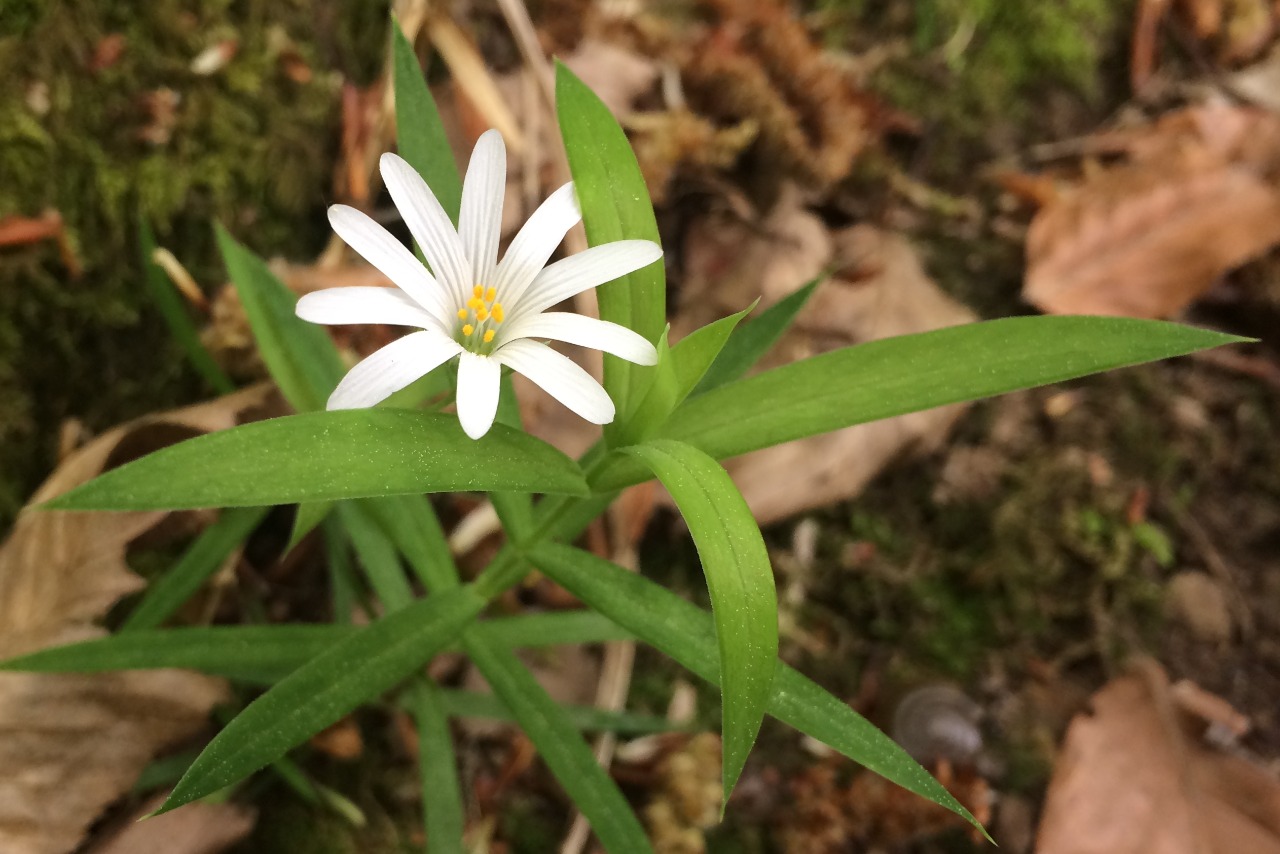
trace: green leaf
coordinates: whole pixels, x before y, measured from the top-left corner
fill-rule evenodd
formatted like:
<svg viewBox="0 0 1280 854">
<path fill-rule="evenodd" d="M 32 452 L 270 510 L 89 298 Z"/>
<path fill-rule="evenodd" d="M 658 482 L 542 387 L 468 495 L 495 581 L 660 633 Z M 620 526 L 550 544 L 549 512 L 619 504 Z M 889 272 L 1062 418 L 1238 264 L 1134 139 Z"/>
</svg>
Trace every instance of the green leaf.
<svg viewBox="0 0 1280 854">
<path fill-rule="evenodd" d="M 339 502 L 337 506 L 338 519 L 342 528 L 346 533 L 364 570 L 364 575 L 378 600 L 390 611 L 398 610 L 408 605 L 413 598 L 413 593 L 400 561 L 398 551 L 380 526 L 361 505 L 353 502 Z"/>
<path fill-rule="evenodd" d="M 407 694 L 407 703 L 417 726 L 422 803 L 427 841 L 427 851 L 431 854 L 442 852 L 462 852 L 464 848 L 465 812 L 458 780 L 457 767 L 442 691 L 433 682 L 423 679 L 414 681 Z"/>
<path fill-rule="evenodd" d="M 186 440 L 112 470 L 44 505 L 63 510 L 134 510 L 267 505 L 441 491 L 484 491 L 512 489 L 546 493 L 586 494 L 586 487 L 579 467 L 549 444 L 496 424 L 479 442 L 466 437 L 454 416 L 374 409 L 308 413 L 256 422 Z"/>
<path fill-rule="evenodd" d="M 533 508 L 531 496 L 525 492 L 509 492 L 503 491 L 490 493 L 490 499 L 508 537 L 517 542 L 523 541 L 531 531 L 533 524 Z M 519 405 L 510 373 L 503 373 L 502 384 L 496 421 L 517 430 L 524 430 Z"/>
<path fill-rule="evenodd" d="M 0 663 L 0 670 L 57 673 L 90 673 L 134 669 L 183 668 L 255 683 L 272 683 L 307 661 L 351 636 L 356 630 L 349 626 L 299 624 L 264 626 L 225 626 L 202 628 L 141 629 L 103 638 L 50 648 Z"/>
<path fill-rule="evenodd" d="M 772 568 L 762 536 L 746 502 L 725 470 L 709 456 L 686 444 L 660 440 L 625 449 L 652 470 L 675 501 L 692 534 L 707 581 L 715 619 L 722 684 L 723 787 L 726 804 L 758 734 L 776 670 L 778 645 L 777 601 Z"/>
<path fill-rule="evenodd" d="M 323 409 L 327 399 L 345 370 L 331 340 L 323 328 L 299 319 L 295 313 L 296 297 L 274 276 L 261 259 L 238 243 L 219 224 L 216 228 L 217 241 L 229 275 L 243 306 L 261 356 L 271 375 L 289 402 L 298 410 L 303 412 Z"/>
<path fill-rule="evenodd" d="M 577 610 L 525 614 L 484 620 L 468 630 L 480 633 L 487 642 L 505 648 L 515 648 L 597 643 L 610 641 L 633 640 L 634 635 L 607 618 L 590 610 Z"/>
<path fill-rule="evenodd" d="M 963 401 L 974 400 L 1247 340 L 1234 336 L 1166 322 L 1104 317 L 1047 316 L 1008 318 L 869 342 L 785 365 L 690 398 L 673 415 L 658 435 L 686 442 L 720 459 L 857 424 Z M 618 458 L 591 480 L 598 491 L 614 490 L 645 479 L 645 471 L 633 461 Z"/>
<path fill-rule="evenodd" d="M 312 531 L 326 518 L 333 507 L 333 502 L 307 502 L 301 503 L 297 506 L 291 530 L 290 536 L 283 554 L 288 554 Z"/>
<path fill-rule="evenodd" d="M 261 507 L 227 509 L 207 530 L 202 533 L 174 566 L 149 585 L 147 591 L 121 627 L 122 632 L 154 628 L 162 623 L 196 592 L 206 579 L 216 572 L 230 554 L 254 529 L 266 514 L 269 508 Z"/>
<path fill-rule="evenodd" d="M 631 735 L 649 734 L 675 731 L 682 729 L 664 718 L 651 715 L 613 712 L 591 707 L 560 705 L 559 710 L 576 729 L 584 731 L 609 732 Z M 442 690 L 440 694 L 443 709 L 449 716 L 476 719 L 485 719 L 518 722 L 518 718 L 510 711 L 500 699 L 492 694 L 457 690 Z"/>
<path fill-rule="evenodd" d="M 257 684 L 272 684 L 357 631 L 349 625 L 296 625 L 224 626 L 193 628 L 139 629 L 115 635 L 46 649 L 0 663 L 0 670 L 57 673 L 90 673 L 137 669 L 182 668 Z M 585 611 L 531 614 L 485 620 L 469 628 L 484 642 L 500 648 L 538 647 L 632 639 L 634 635 L 597 613 Z M 446 649 L 457 649 L 453 640 Z"/>
<path fill-rule="evenodd" d="M 332 621 L 344 625 L 350 625 L 357 604 L 362 593 L 352 563 L 348 538 L 345 532 L 333 517 L 327 517 L 322 524 L 322 531 L 324 539 L 326 564 L 328 568 Z"/>
<path fill-rule="evenodd" d="M 235 391 L 235 385 L 214 360 L 200 339 L 198 329 L 188 313 L 188 308 L 165 273 L 153 259 L 157 246 L 153 232 L 146 220 L 139 217 L 139 244 L 145 284 L 155 304 L 174 338 L 183 349 L 188 359 L 209 385 L 219 394 L 227 394 Z"/>
<path fill-rule="evenodd" d="M 423 495 L 405 495 L 382 498 L 362 499 L 360 503 L 368 513 L 374 517 L 416 574 L 429 591 L 436 592 L 458 586 L 458 574 L 447 540 L 436 514 L 429 501 Z"/>
<path fill-rule="evenodd" d="M 768 308 L 758 317 L 735 329 L 725 345 L 692 393 L 701 394 L 740 378 L 766 354 L 787 330 L 822 280 L 817 278 Z"/>
<path fill-rule="evenodd" d="M 644 239 L 660 242 L 655 216 L 639 166 L 626 136 L 604 103 L 563 64 L 556 62 L 556 106 L 560 128 L 583 216 L 583 223 L 589 243 L 594 246 L 623 239 Z M 651 342 L 656 342 L 665 324 L 665 273 L 662 263 L 657 262 L 597 289 L 600 317 L 632 329 Z M 604 386 L 620 412 L 630 412 L 644 370 L 612 355 L 604 356 Z M 612 436 L 618 428 L 605 426 L 607 436 Z"/>
<path fill-rule="evenodd" d="M 659 361 L 650 374 L 651 380 L 635 412 L 627 418 L 620 429 L 617 444 L 621 445 L 637 443 L 651 437 L 685 398 L 691 393 L 726 343 L 738 322 L 755 307 L 747 309 L 704 326 L 689 334 L 673 347 L 666 347 L 667 331 L 658 342 Z"/>
<path fill-rule="evenodd" d="M 413 49 L 397 22 L 393 29 L 393 70 L 396 112 L 396 130 L 399 153 L 424 179 L 456 226 L 460 206 L 462 183 L 439 113 Z"/>
<path fill-rule="evenodd" d="M 651 851 L 645 832 L 615 783 L 598 763 L 592 751 L 567 717 L 534 678 L 511 653 L 469 637 L 464 639 L 464 647 L 494 692 L 516 717 L 524 731 L 576 806 L 588 820 L 604 848 L 614 854 Z"/>
<path fill-rule="evenodd" d="M 381 694 L 417 670 L 449 642 L 482 610 L 486 602 L 465 586 L 421 600 L 371 623 L 308 661 L 250 704 L 211 741 L 157 812 L 168 811 L 238 781 L 271 762 L 365 702 Z"/>
<path fill-rule="evenodd" d="M 712 684 L 720 684 L 715 628 L 712 616 L 651 581 L 586 552 L 562 544 L 544 543 L 531 550 L 529 558 L 541 571 L 587 603 Z M 872 771 L 980 826 L 962 805 L 899 746 L 844 703 L 792 669 L 780 663 L 767 710 L 771 715 L 823 742 Z"/>
</svg>

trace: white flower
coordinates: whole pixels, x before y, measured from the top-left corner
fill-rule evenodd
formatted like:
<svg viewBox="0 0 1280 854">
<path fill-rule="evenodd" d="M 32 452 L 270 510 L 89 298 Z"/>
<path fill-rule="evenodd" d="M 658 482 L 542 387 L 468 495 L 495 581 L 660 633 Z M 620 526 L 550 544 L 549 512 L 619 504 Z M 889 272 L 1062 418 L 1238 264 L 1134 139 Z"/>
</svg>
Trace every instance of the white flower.
<svg viewBox="0 0 1280 854">
<path fill-rule="evenodd" d="M 328 210 L 333 229 L 354 249 L 399 287 L 341 287 L 305 294 L 296 305 L 297 316 L 319 324 L 391 324 L 420 329 L 380 349 L 355 366 L 338 385 L 326 405 L 329 410 L 372 406 L 457 355 L 459 359 L 456 403 L 461 426 L 475 440 L 489 431 L 496 415 L 502 365 L 517 370 L 584 419 L 599 424 L 612 422 L 616 408 L 605 391 L 586 371 L 536 338 L 554 340 L 601 350 L 637 364 L 653 365 L 658 357 L 652 343 L 621 325 L 571 313 L 546 311 L 566 299 L 659 260 L 662 248 L 648 240 L 625 240 L 597 246 L 547 266 L 546 261 L 581 215 L 572 184 L 566 184 L 545 200 L 516 235 L 500 263 L 497 258 L 506 176 L 506 152 L 500 133 L 491 129 L 479 138 L 466 172 L 457 231 L 424 180 L 400 156 L 383 154 L 380 170 L 390 193 L 435 276 L 386 230 L 355 208 L 336 204 Z"/>
</svg>

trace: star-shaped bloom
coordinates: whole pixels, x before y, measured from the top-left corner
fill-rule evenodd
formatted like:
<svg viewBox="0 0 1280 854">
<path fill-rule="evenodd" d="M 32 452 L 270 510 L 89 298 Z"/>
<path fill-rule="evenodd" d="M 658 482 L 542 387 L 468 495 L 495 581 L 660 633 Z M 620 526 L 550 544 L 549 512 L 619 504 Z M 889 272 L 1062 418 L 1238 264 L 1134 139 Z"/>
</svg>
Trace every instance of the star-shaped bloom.
<svg viewBox="0 0 1280 854">
<path fill-rule="evenodd" d="M 496 415 L 502 365 L 518 371 L 584 419 L 601 425 L 613 421 L 616 408 L 606 392 L 584 369 L 543 342 L 548 339 L 597 349 L 637 364 L 653 365 L 657 358 L 655 347 L 636 332 L 614 323 L 549 308 L 575 295 L 655 262 L 662 254 L 658 244 L 644 240 L 624 240 L 596 246 L 551 264 L 545 263 L 582 215 L 571 182 L 548 197 L 515 236 L 501 261 L 497 259 L 506 177 L 506 152 L 500 133 L 491 129 L 478 139 L 465 177 L 457 230 L 422 177 L 399 156 L 384 153 L 380 166 L 386 186 L 429 265 L 430 271 L 399 241 L 369 217 L 350 206 L 332 205 L 328 213 L 334 231 L 399 288 L 336 287 L 304 295 L 295 308 L 299 317 L 318 324 L 389 324 L 419 329 L 387 345 L 357 364 L 341 381 L 326 404 L 329 410 L 370 407 L 454 357 L 459 356 L 456 405 L 462 428 L 474 440 L 489 431 Z"/>
</svg>

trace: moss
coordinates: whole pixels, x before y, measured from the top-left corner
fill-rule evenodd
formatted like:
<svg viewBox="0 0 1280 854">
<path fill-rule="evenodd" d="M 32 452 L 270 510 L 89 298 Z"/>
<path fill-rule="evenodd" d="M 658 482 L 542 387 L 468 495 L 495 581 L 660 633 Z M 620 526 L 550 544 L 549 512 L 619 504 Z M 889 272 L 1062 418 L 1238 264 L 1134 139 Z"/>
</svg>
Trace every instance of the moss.
<svg viewBox="0 0 1280 854">
<path fill-rule="evenodd" d="M 207 287 L 222 280 L 209 226 L 218 218 L 258 251 L 306 258 L 324 240 L 324 211 L 338 139 L 338 94 L 343 75 L 365 82 L 381 62 L 388 4 L 313 0 L 216 0 L 202 4 L 165 0 L 144 4 L 90 0 L 8 3 L 0 32 L 0 213 L 33 216 L 52 208 L 61 214 L 85 274 L 72 279 L 51 242 L 0 251 L 0 374 L 0 526 L 52 466 L 58 425 L 69 416 L 82 419 L 93 430 L 205 394 L 146 300 L 136 251 L 135 223 L 140 215 L 153 223 L 163 245 L 173 250 Z M 227 40 L 238 42 L 238 52 L 220 71 L 203 76 L 191 72 L 190 62 L 206 48 Z M 311 79 L 293 80 L 278 57 L 285 40 L 312 71 Z M 123 48 L 116 61 L 94 70 L 94 57 L 105 36 L 122 36 Z"/>
<path fill-rule="evenodd" d="M 1122 87 L 1121 63 L 1134 0 L 1055 0 L 1051 2 L 1009 2 L 1005 0 L 928 0 L 876 3 L 859 0 L 829 0 L 818 5 L 830 23 L 828 39 L 860 51 L 904 41 L 908 49 L 902 57 L 884 64 L 872 82 L 891 104 L 920 118 L 927 126 L 922 145 L 935 177 L 973 177 L 973 164 L 989 158 L 991 148 L 1008 148 L 1056 135 L 1058 122 L 1070 124 L 1078 111 L 1095 111 Z"/>
</svg>

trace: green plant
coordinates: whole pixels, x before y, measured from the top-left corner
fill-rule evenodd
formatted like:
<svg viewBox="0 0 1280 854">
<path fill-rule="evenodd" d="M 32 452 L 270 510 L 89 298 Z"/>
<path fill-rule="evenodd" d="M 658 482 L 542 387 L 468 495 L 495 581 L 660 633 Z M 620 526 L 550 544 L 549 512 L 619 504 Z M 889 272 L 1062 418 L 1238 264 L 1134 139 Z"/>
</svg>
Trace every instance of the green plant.
<svg viewBox="0 0 1280 854">
<path fill-rule="evenodd" d="M 777 660 L 777 607 L 771 568 L 758 527 L 719 459 L 863 422 L 1187 353 L 1241 339 L 1173 324 L 1110 318 L 1030 317 L 1000 320 L 863 344 L 744 378 L 813 288 L 740 326 L 744 312 L 715 322 L 669 348 L 663 329 L 665 289 L 661 264 L 643 265 L 599 290 L 600 315 L 651 344 L 657 363 L 649 366 L 606 356 L 603 387 L 617 412 L 602 441 L 576 462 L 522 431 L 505 388 L 492 427 L 465 413 L 466 432 L 453 416 L 423 411 L 402 397 L 382 408 L 322 411 L 343 370 L 327 335 L 296 317 L 294 299 L 261 262 L 220 229 L 218 241 L 269 370 L 298 413 L 192 439 L 115 469 L 45 505 L 63 511 L 232 507 L 150 591 L 119 635 L 5 662 L 7 669 L 56 671 L 181 666 L 270 686 L 215 737 L 181 778 L 161 812 L 204 797 L 274 762 L 343 715 L 394 690 L 419 725 L 428 849 L 460 851 L 463 816 L 447 716 L 483 712 L 484 701 L 445 690 L 425 676 L 422 666 L 443 649 L 461 649 L 476 665 L 610 851 L 648 851 L 641 824 L 577 731 L 582 724 L 642 728 L 647 723 L 557 706 L 513 654 L 515 647 L 631 637 L 652 645 L 722 690 L 723 790 L 727 800 L 767 713 L 925 798 L 974 821 L 959 803 L 898 746 L 841 701 Z M 343 614 L 357 584 L 367 585 L 384 613 L 367 626 L 259 626 L 157 629 L 270 504 L 300 503 L 294 538 L 322 523 L 333 555 L 335 614 Z M 657 240 L 653 212 L 626 137 L 599 99 L 563 67 L 557 69 L 557 109 L 583 218 L 591 244 Z M 667 488 L 687 521 L 705 572 L 713 608 L 709 614 L 652 582 L 570 544 L 622 488 L 655 477 Z M 401 152 L 431 185 L 444 211 L 456 221 L 463 194 L 428 94 L 406 43 L 399 38 L 395 63 Z M 506 532 L 506 545 L 475 580 L 463 583 L 426 493 L 488 492 Z M 593 613 L 536 618 L 486 619 L 488 604 L 535 568 L 573 592 Z M 363 580 L 342 570 L 348 542 L 360 558 Z M 443 363 L 422 382 L 443 389 L 454 381 Z"/>
</svg>

